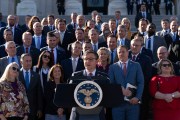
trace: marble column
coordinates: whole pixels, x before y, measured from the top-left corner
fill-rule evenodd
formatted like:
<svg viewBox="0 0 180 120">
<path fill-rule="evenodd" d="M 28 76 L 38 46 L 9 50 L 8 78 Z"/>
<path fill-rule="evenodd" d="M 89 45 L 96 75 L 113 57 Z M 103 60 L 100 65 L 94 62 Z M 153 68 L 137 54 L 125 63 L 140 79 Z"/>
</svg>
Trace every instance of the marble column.
<svg viewBox="0 0 180 120">
<path fill-rule="evenodd" d="M 15 0 L 0 0 L 0 11 L 4 14 L 2 15 L 6 16 L 10 14 L 15 14 Z"/>
<path fill-rule="evenodd" d="M 111 0 L 109 1 L 108 10 L 108 15 L 114 15 L 115 13 L 115 11 L 120 10 L 121 11 L 121 15 L 127 15 L 127 9 L 125 0 Z"/>
<path fill-rule="evenodd" d="M 76 12 L 78 14 L 83 14 L 82 1 L 83 0 L 66 0 L 65 3 L 65 8 L 66 12 L 65 10 L 65 15 L 69 15 L 73 12 Z"/>
<path fill-rule="evenodd" d="M 23 15 L 21 16 L 26 15 L 37 15 L 37 9 L 36 2 L 33 0 L 21 0 L 20 4 L 19 2 L 16 8 L 17 12 L 17 15 Z"/>
</svg>

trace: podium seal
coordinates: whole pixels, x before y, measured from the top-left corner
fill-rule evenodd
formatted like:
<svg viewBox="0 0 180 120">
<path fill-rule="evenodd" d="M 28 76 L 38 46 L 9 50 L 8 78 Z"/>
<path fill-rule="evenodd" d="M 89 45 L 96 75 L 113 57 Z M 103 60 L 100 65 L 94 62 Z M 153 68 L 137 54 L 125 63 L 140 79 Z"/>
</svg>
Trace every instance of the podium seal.
<svg viewBox="0 0 180 120">
<path fill-rule="evenodd" d="M 91 81 L 84 81 L 80 83 L 79 83 L 76 87 L 74 91 L 74 97 L 75 101 L 79 106 L 80 107 L 86 109 L 92 109 L 98 106 L 102 100 L 103 95 L 101 87 L 95 82 Z"/>
</svg>

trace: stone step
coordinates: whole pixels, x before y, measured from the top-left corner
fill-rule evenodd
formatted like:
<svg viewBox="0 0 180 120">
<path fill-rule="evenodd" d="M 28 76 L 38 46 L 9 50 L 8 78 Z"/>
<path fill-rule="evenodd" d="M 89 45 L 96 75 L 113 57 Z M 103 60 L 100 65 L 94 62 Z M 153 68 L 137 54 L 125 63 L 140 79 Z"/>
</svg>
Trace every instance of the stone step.
<svg viewBox="0 0 180 120">
<path fill-rule="evenodd" d="M 161 19 L 166 18 L 168 19 L 172 16 L 168 15 L 152 15 L 152 19 L 153 23 L 157 24 L 156 25 L 156 29 L 157 27 L 156 31 L 162 30 L 161 29 L 161 25 L 160 23 Z M 126 17 L 130 19 L 131 23 L 131 29 L 132 31 L 136 31 L 136 28 L 134 24 L 135 19 L 135 15 L 122 15 L 121 18 Z M 66 19 L 66 20 L 68 24 L 71 20 L 69 15 L 58 15 L 54 16 L 57 18 L 61 18 Z M 108 21 L 110 18 L 114 18 L 114 15 L 102 15 L 102 21 L 104 22 L 108 22 Z M 20 23 L 19 21 L 20 24 L 24 24 L 24 16 L 20 16 L 20 21 L 19 19 Z M 86 20 L 89 19 L 91 19 L 91 15 L 85 15 Z M 3 19 L 3 21 L 6 21 L 6 17 L 8 16 L 4 16 Z M 39 16 L 40 20 L 41 19 L 46 16 Z M 180 16 L 176 16 L 179 18 L 180 20 Z"/>
</svg>

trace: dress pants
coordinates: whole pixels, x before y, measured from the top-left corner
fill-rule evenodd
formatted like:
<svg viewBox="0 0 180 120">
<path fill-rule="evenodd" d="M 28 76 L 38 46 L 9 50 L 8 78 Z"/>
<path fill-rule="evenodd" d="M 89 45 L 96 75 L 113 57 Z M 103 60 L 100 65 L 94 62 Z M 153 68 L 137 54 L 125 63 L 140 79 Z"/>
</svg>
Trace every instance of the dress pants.
<svg viewBox="0 0 180 120">
<path fill-rule="evenodd" d="M 140 106 L 139 104 L 133 105 L 128 102 L 123 102 L 120 106 L 112 108 L 112 114 L 113 120 L 139 120 L 139 116 Z"/>
</svg>

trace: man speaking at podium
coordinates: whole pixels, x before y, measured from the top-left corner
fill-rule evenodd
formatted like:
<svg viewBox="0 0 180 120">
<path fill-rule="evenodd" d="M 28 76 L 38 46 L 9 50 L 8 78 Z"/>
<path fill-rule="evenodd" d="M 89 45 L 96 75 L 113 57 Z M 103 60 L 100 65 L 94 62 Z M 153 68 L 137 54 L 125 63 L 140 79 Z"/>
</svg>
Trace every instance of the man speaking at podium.
<svg viewBox="0 0 180 120">
<path fill-rule="evenodd" d="M 105 73 L 101 72 L 96 69 L 96 65 L 97 63 L 98 57 L 97 53 L 93 52 L 95 51 L 89 50 L 85 52 L 83 56 L 84 63 L 85 69 L 81 71 L 75 72 L 71 75 L 75 77 L 87 76 L 87 80 L 91 80 L 91 76 L 92 78 L 95 77 L 104 77 L 102 78 L 106 77 L 108 81 L 109 80 L 108 75 Z M 91 109 L 85 109 L 78 107 L 73 107 L 71 112 L 70 119 L 71 120 L 105 120 L 105 112 L 103 107 L 98 107 Z M 83 114 L 80 113 L 83 112 Z M 72 82 L 71 80 L 70 83 Z M 98 111 L 100 112 L 97 112 Z"/>
</svg>

